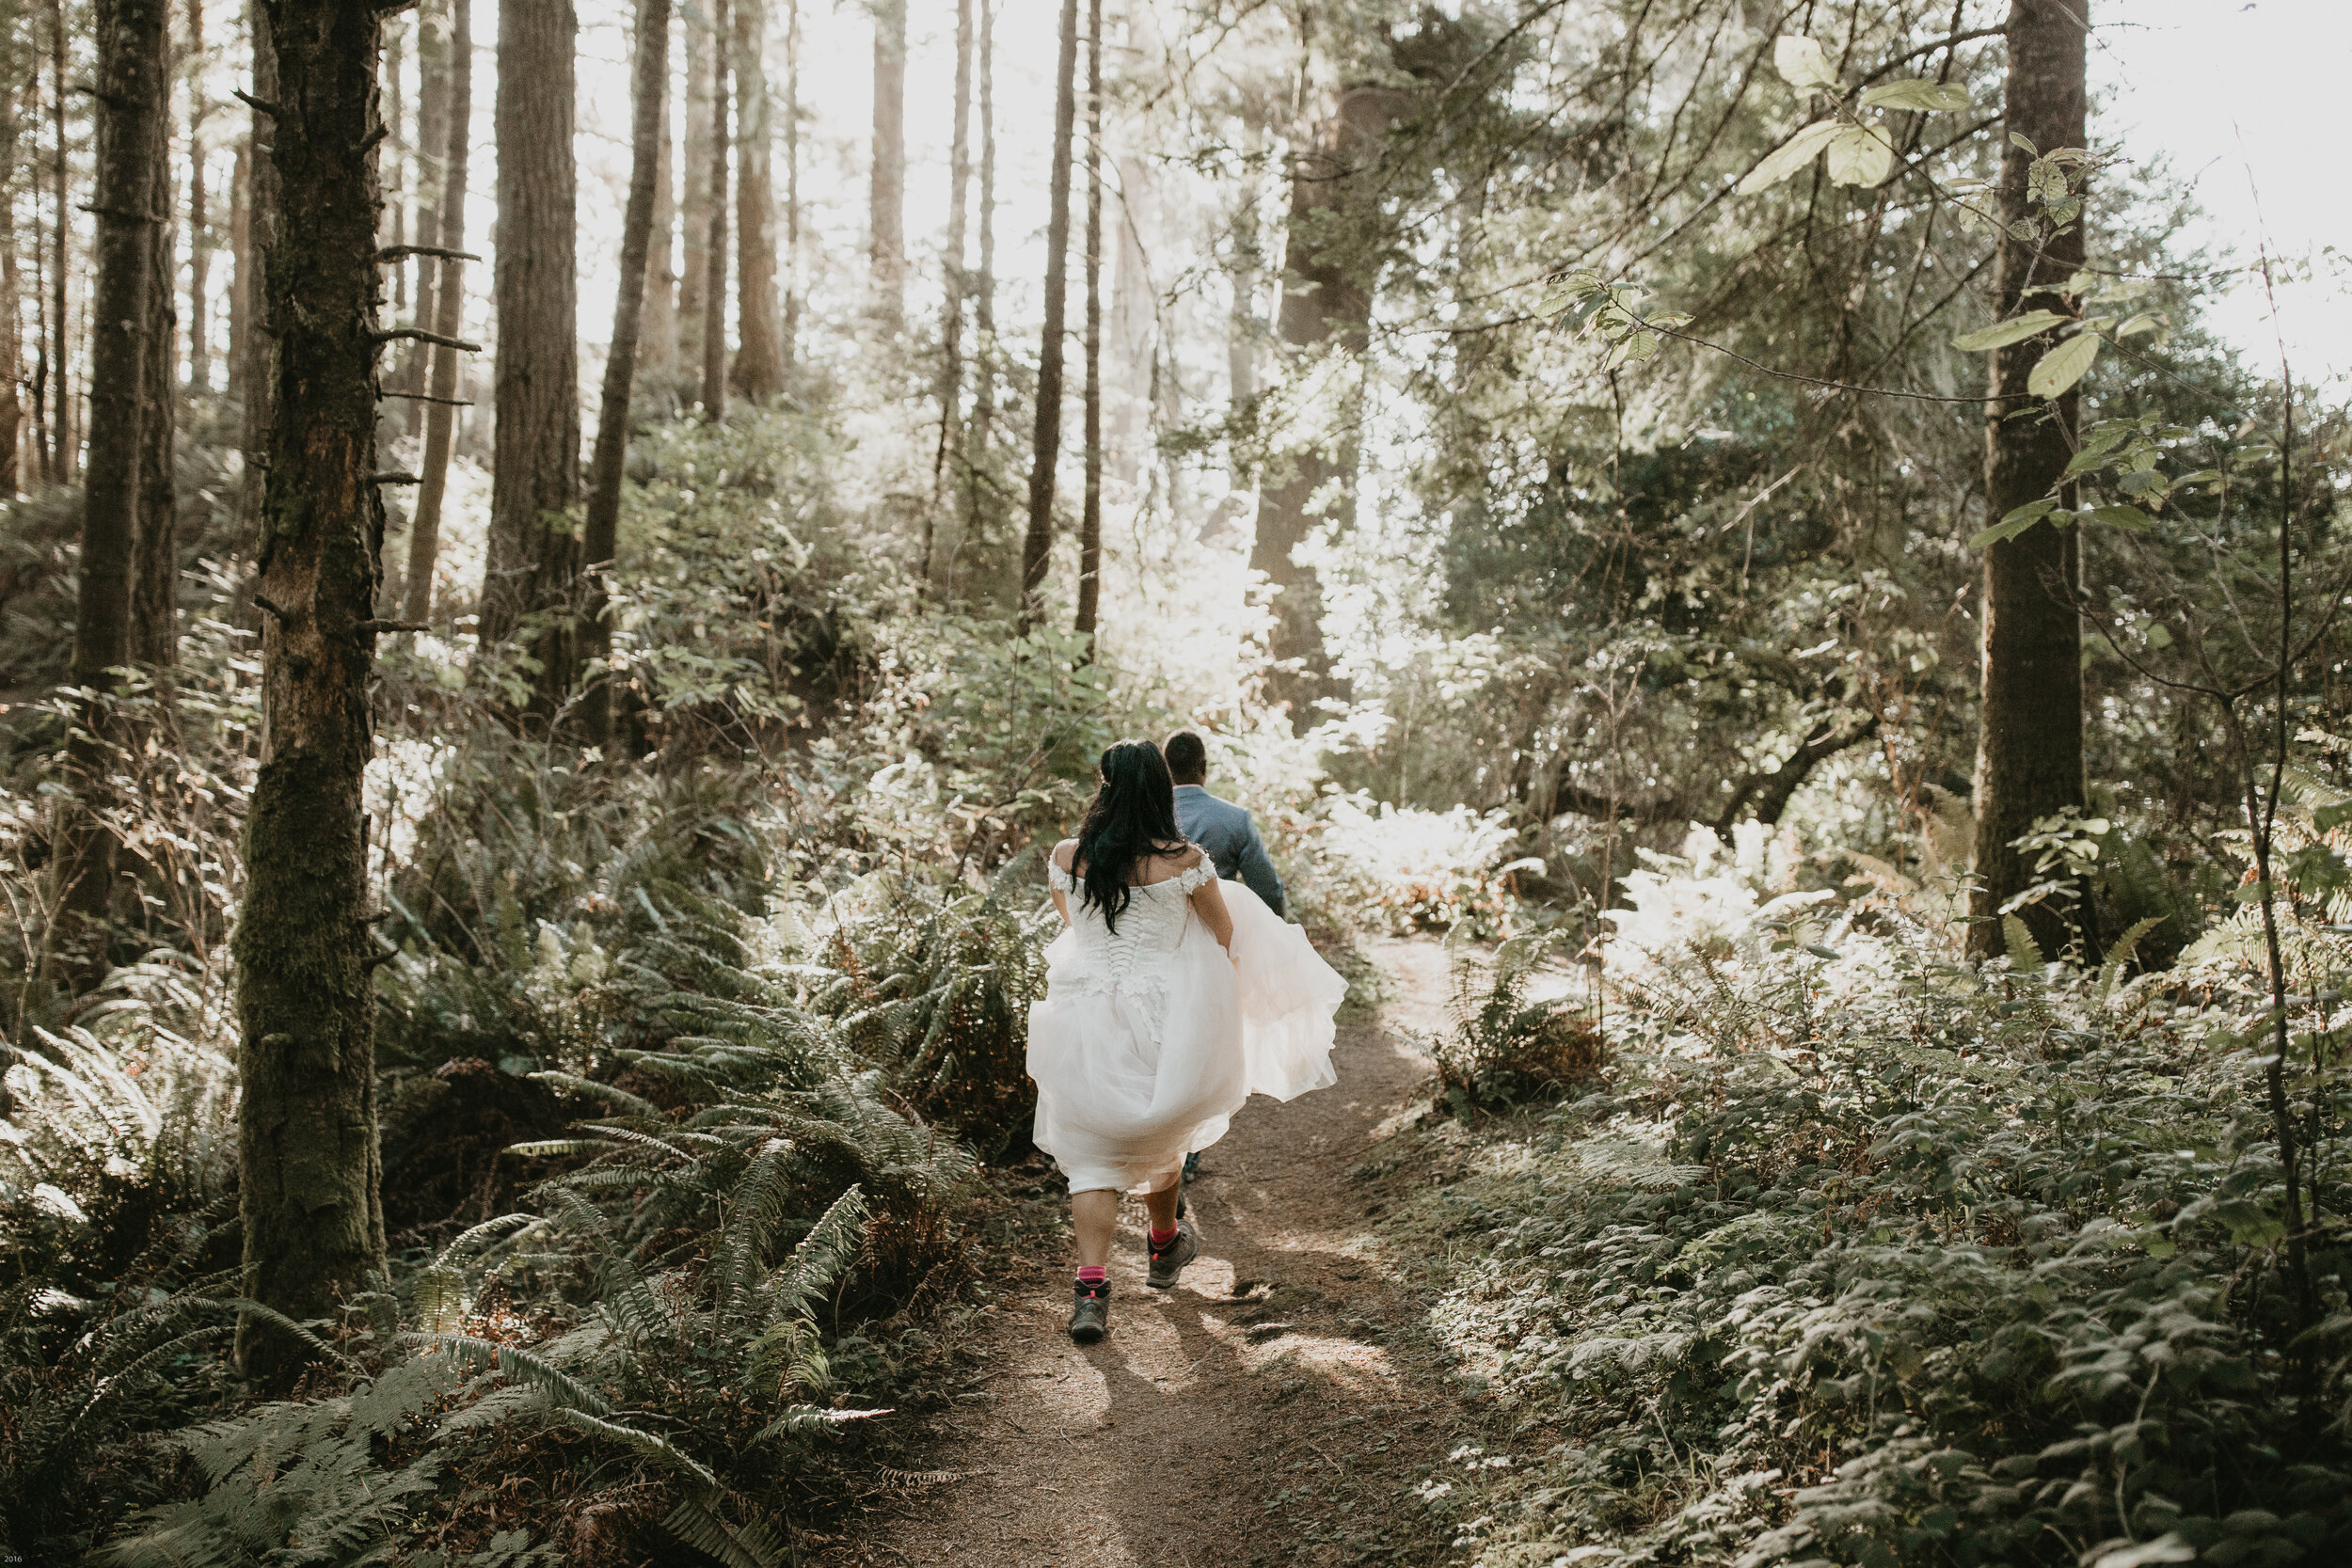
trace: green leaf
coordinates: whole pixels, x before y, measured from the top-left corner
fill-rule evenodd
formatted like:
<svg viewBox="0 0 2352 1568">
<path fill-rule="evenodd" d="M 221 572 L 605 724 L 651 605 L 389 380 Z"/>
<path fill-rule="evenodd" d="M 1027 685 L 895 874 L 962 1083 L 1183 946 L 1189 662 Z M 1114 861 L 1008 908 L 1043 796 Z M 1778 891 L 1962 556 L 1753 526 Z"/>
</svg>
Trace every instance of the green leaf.
<svg viewBox="0 0 2352 1568">
<path fill-rule="evenodd" d="M 1967 108 L 1971 102 L 1969 92 L 1963 87 L 1914 79 L 1884 84 L 1866 90 L 1860 101 L 1864 106 L 1885 107 L 1926 113 L 1957 111 Z"/>
<path fill-rule="evenodd" d="M 2334 805 L 2320 807 L 2313 814 L 2313 828 L 2322 832 L 2327 832 L 2352 821 L 2352 800 Z"/>
<path fill-rule="evenodd" d="M 1969 548 L 1981 548 L 1999 541 L 2015 537 L 2057 509 L 2055 500 L 2043 499 L 2016 508 L 1995 524 L 1973 535 L 1968 542 Z"/>
<path fill-rule="evenodd" d="M 2154 332 L 2162 324 L 2153 313 L 2142 312 L 2134 316 L 2121 326 L 2114 335 L 2120 340 L 2144 332 Z"/>
<path fill-rule="evenodd" d="M 2044 355 L 2028 374 L 2026 384 L 2027 392 L 2047 399 L 2055 399 L 2075 385 L 2091 366 L 2097 356 L 2102 340 L 2094 334 L 2083 333 L 2067 340 Z"/>
<path fill-rule="evenodd" d="M 1774 67 L 1789 85 L 1800 89 L 1836 86 L 1836 75 L 1820 42 L 1804 36 L 1782 36 L 1776 40 L 1774 50 Z"/>
<path fill-rule="evenodd" d="M 1882 132 L 1869 126 L 1845 129 L 1828 143 L 1824 169 L 1833 182 L 1870 188 L 1883 183 L 1893 171 L 1894 150 Z"/>
<path fill-rule="evenodd" d="M 2259 1247 L 2269 1246 L 2285 1236 L 2285 1227 L 2266 1210 L 2252 1200 L 2240 1198 L 2224 1201 L 2214 1208 L 2211 1214 L 2228 1228 L 2233 1239 L 2242 1244 Z"/>
<path fill-rule="evenodd" d="M 1808 164 L 1818 151 L 1844 129 L 1836 119 L 1826 119 L 1808 124 L 1798 131 L 1788 140 L 1761 161 L 1738 185 L 1738 195 L 1752 195 L 1790 178 Z"/>
<path fill-rule="evenodd" d="M 2144 531 L 2153 527 L 2153 519 L 2137 507 L 2122 505 L 2106 505 L 2094 508 L 2082 515 L 2083 520 L 2107 527 L 2113 527 L 2134 531 Z"/>
<path fill-rule="evenodd" d="M 2026 151 L 2031 156 L 2038 158 L 2041 154 L 2033 142 L 2019 133 L 2012 132 L 2008 135 L 2010 143 Z"/>
<path fill-rule="evenodd" d="M 1953 347 L 1969 352 L 1983 352 L 2015 343 L 2056 326 L 2065 325 L 2071 318 L 2047 309 L 2035 309 L 2011 318 L 1990 327 L 1956 338 L 1952 341 Z"/>
</svg>

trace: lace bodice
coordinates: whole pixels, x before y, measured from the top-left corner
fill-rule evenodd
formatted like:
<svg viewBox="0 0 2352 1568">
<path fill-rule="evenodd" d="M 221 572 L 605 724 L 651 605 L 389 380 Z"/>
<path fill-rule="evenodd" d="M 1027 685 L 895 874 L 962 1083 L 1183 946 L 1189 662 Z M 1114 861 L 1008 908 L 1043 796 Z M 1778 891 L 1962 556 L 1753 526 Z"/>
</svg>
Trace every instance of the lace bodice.
<svg viewBox="0 0 2352 1568">
<path fill-rule="evenodd" d="M 1072 922 L 1071 937 L 1074 949 L 1066 971 L 1057 975 L 1056 982 L 1081 993 L 1091 991 L 1153 993 L 1161 989 L 1160 973 L 1184 936 L 1190 913 L 1189 896 L 1217 875 L 1212 863 L 1204 853 L 1195 866 L 1170 879 L 1132 888 L 1127 908 L 1119 914 L 1116 932 L 1108 928 L 1100 911 L 1081 904 L 1078 879 L 1048 861 L 1048 885 L 1067 895 Z"/>
</svg>

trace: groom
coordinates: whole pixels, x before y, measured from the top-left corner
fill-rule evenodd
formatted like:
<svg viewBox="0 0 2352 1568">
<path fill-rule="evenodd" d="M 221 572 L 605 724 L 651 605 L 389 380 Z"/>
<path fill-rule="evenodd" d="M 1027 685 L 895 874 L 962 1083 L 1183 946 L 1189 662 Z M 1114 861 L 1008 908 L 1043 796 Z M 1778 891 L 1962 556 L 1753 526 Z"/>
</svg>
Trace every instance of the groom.
<svg viewBox="0 0 2352 1568">
<path fill-rule="evenodd" d="M 1174 787 L 1174 805 L 1178 828 L 1184 837 L 1206 851 L 1221 879 L 1241 880 L 1279 918 L 1285 911 L 1283 886 L 1248 810 L 1210 794 L 1205 787 L 1206 753 L 1203 740 L 1189 730 L 1175 733 L 1164 744 L 1163 752 Z"/>
</svg>

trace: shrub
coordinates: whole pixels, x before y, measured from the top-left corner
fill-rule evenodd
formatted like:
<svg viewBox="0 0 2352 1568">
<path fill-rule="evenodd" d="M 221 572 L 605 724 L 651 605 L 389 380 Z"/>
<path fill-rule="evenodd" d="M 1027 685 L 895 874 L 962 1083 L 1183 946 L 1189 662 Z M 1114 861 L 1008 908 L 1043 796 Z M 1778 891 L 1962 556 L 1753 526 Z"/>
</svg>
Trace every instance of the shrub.
<svg viewBox="0 0 2352 1568">
<path fill-rule="evenodd" d="M 1450 964 L 1449 1031 L 1430 1044 L 1438 1074 L 1439 1104 L 1466 1117 L 1477 1106 L 1507 1106 L 1557 1096 L 1597 1076 L 1607 1061 L 1606 1045 L 1597 1021 L 1564 995 L 1534 994 L 1564 940 L 1554 934 L 1522 936 L 1506 941 L 1486 959 L 1465 939 L 1466 926 L 1446 942 Z"/>
</svg>

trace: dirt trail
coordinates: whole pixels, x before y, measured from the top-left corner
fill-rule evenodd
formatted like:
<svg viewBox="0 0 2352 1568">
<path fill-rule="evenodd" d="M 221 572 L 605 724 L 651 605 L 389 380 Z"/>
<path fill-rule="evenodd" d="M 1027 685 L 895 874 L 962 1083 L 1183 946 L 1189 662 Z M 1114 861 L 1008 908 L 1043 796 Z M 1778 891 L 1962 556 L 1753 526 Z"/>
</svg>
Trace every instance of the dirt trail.
<svg viewBox="0 0 2352 1568">
<path fill-rule="evenodd" d="M 1189 1190 L 1203 1250 L 1172 1292 L 1145 1291 L 1141 1204 L 1125 1204 L 1108 1339 L 1082 1349 L 1065 1337 L 1071 1261 L 1062 1252 L 1027 1260 L 1010 1278 L 983 1346 L 987 1370 L 930 1430 L 923 1461 L 948 1475 L 866 1515 L 813 1560 L 834 1568 L 1054 1564 L 1060 1568 L 1238 1568 L 1244 1564 L 1431 1561 L 1439 1546 L 1403 1507 L 1415 1467 L 1443 1457 L 1460 1412 L 1419 1331 L 1419 1307 L 1380 1259 L 1369 1234 L 1365 1195 L 1347 1170 L 1424 1098 L 1428 1064 L 1408 1040 L 1438 1026 L 1444 995 L 1444 958 L 1435 942 L 1387 942 L 1370 954 L 1388 975 L 1389 1001 L 1343 1023 L 1336 1057 L 1339 1085 L 1284 1105 L 1256 1099 L 1203 1159 L 1204 1176 Z"/>
</svg>

